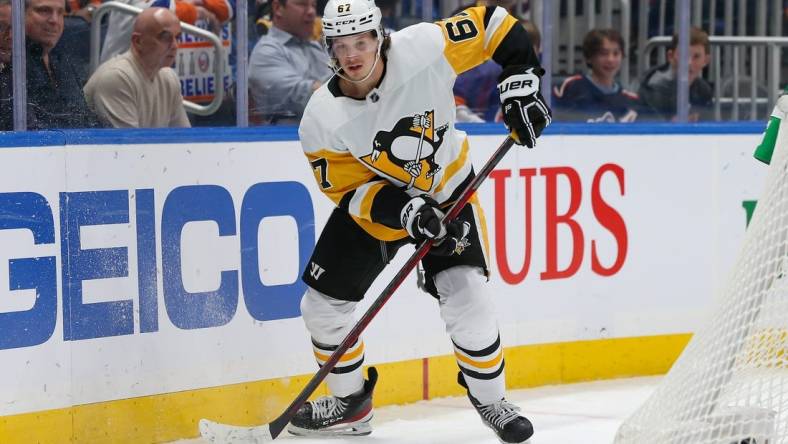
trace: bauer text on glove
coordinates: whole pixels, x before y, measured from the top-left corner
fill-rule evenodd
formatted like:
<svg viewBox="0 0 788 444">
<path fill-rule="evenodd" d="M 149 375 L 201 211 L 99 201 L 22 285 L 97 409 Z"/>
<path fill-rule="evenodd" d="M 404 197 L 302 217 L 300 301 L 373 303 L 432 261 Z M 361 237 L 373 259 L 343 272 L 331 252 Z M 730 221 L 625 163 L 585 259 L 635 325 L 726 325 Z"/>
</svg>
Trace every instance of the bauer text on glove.
<svg viewBox="0 0 788 444">
<path fill-rule="evenodd" d="M 533 148 L 536 140 L 540 135 L 544 128 L 551 123 L 551 112 L 540 92 L 540 76 L 545 72 L 540 68 L 528 67 L 518 65 L 508 67 L 500 74 L 498 87 L 500 95 L 504 123 L 511 133 L 516 143 Z"/>
</svg>

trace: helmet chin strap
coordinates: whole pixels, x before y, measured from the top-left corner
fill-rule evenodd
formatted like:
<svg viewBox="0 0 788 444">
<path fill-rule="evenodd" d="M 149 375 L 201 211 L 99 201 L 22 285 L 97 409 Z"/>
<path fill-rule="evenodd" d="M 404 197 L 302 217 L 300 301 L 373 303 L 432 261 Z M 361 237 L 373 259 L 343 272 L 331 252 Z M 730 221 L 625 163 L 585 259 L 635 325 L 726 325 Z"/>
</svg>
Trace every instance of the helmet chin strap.
<svg viewBox="0 0 788 444">
<path fill-rule="evenodd" d="M 358 80 L 353 80 L 344 75 L 341 67 L 337 62 L 336 64 L 332 63 L 332 67 L 336 75 L 345 80 L 352 83 L 362 83 L 369 79 L 376 67 L 381 57 L 381 51 L 383 40 L 382 33 L 378 33 L 378 43 L 376 52 L 375 61 L 373 65 L 369 71 L 362 79 Z"/>
</svg>

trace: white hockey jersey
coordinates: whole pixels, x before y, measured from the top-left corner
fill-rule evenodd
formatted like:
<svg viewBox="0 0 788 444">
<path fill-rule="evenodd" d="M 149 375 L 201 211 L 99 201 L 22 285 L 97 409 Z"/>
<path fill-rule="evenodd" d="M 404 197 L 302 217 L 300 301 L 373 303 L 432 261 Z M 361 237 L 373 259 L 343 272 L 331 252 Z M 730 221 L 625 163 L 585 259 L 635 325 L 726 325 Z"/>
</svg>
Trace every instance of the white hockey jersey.
<svg viewBox="0 0 788 444">
<path fill-rule="evenodd" d="M 362 100 L 342 95 L 336 75 L 314 93 L 307 106 L 299 128 L 300 140 L 323 192 L 341 208 L 345 209 L 364 230 L 377 239 L 391 241 L 407 236 L 399 221 L 400 210 L 410 198 L 427 193 L 441 204 L 448 204 L 457 199 L 465 184 L 471 180 L 473 173 L 466 133 L 455 129 L 455 105 L 453 86 L 456 75 L 492 58 L 502 66 L 517 65 L 537 66 L 538 62 L 526 33 L 513 17 L 500 7 L 472 7 L 455 16 L 439 22 L 417 24 L 392 34 L 382 81 Z"/>
</svg>

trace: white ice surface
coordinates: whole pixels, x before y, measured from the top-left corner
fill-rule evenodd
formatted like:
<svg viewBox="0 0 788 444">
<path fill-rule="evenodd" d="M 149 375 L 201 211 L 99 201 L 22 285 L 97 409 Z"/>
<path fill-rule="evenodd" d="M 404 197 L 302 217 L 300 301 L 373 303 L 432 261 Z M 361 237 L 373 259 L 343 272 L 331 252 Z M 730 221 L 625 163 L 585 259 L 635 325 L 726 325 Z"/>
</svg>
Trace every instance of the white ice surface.
<svg viewBox="0 0 788 444">
<path fill-rule="evenodd" d="M 618 427 L 654 390 L 662 377 L 647 377 L 545 387 L 507 392 L 507 399 L 520 406 L 523 412 L 534 424 L 535 434 L 529 442 L 533 444 L 610 444 Z M 295 437 L 284 432 L 274 442 L 298 444 L 493 444 L 499 444 L 492 431 L 484 427 L 466 397 L 455 397 L 423 401 L 407 405 L 376 408 L 372 424 L 374 433 L 365 437 L 320 439 Z M 194 444 L 203 443 L 201 439 L 178 440 L 176 444 Z"/>
</svg>

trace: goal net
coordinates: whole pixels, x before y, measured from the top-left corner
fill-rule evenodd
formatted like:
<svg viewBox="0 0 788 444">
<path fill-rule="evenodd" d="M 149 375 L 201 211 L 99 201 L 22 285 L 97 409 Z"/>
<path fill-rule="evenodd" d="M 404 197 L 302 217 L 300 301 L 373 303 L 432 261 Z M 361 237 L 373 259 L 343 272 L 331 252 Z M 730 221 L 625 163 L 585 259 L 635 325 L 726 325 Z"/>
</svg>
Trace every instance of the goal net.
<svg viewBox="0 0 788 444">
<path fill-rule="evenodd" d="M 682 354 L 650 398 L 618 429 L 615 444 L 788 444 L 788 124 L 783 119 L 767 177 L 766 187 L 759 200 L 734 269 L 722 295 L 706 325 L 697 331 Z"/>
</svg>

